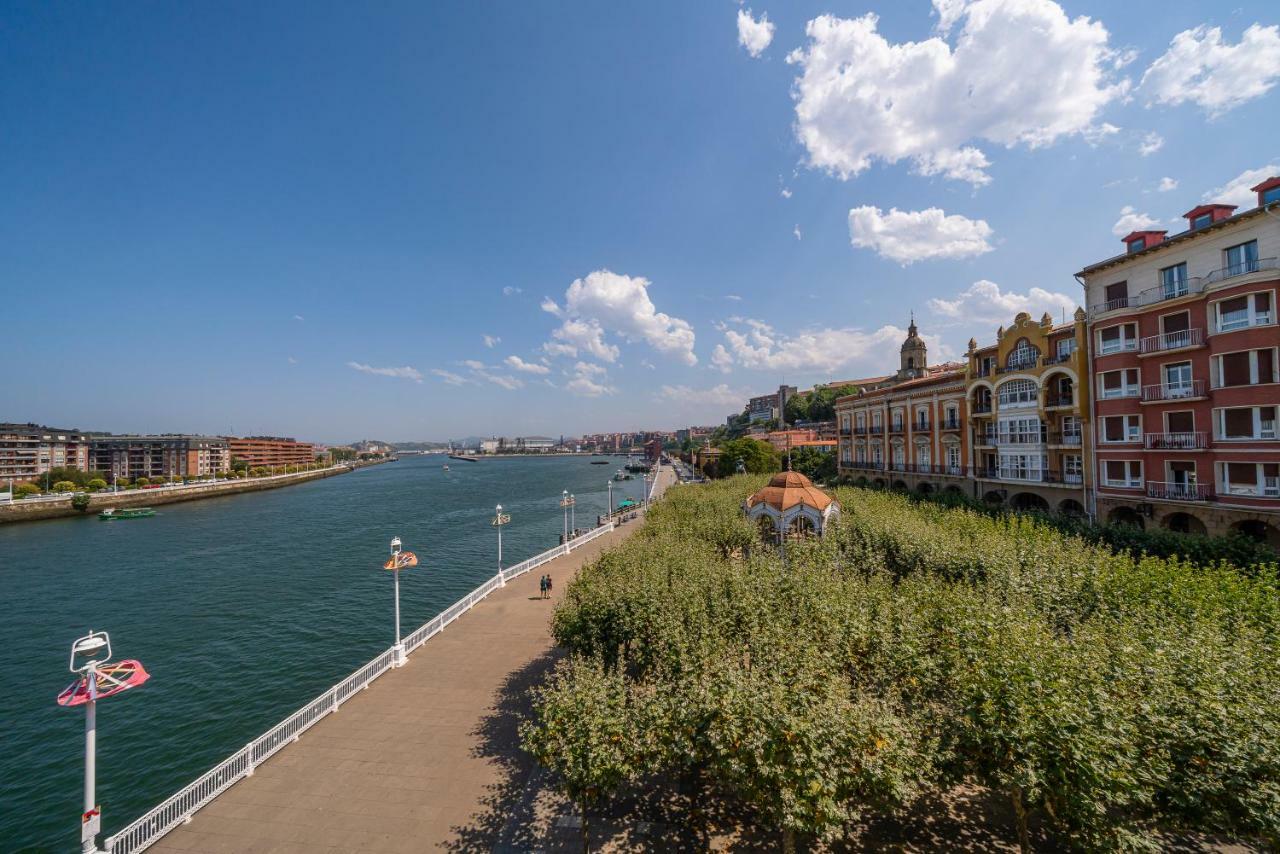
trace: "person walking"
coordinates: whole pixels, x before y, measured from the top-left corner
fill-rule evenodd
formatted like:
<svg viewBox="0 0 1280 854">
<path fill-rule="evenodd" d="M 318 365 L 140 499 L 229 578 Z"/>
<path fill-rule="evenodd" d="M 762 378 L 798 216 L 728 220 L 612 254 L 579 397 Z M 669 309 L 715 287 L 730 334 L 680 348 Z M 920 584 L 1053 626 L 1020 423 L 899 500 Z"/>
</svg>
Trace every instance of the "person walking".
<svg viewBox="0 0 1280 854">
<path fill-rule="evenodd" d="M 548 598 L 550 597 L 553 588 L 551 575 L 548 573 L 546 576 L 546 593 Z"/>
<path fill-rule="evenodd" d="M 547 599 L 547 577 L 545 574 L 540 577 L 539 585 L 540 599 Z"/>
</svg>

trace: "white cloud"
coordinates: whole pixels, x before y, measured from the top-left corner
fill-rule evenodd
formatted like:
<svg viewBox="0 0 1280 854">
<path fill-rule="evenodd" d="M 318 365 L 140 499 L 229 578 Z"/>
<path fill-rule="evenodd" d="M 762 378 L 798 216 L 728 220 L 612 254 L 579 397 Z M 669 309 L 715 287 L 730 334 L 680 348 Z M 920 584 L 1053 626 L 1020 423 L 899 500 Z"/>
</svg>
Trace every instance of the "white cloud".
<svg viewBox="0 0 1280 854">
<path fill-rule="evenodd" d="M 740 45 L 744 47 L 752 58 L 758 58 L 772 41 L 776 28 L 774 24 L 768 20 L 767 13 L 762 13 L 758 21 L 753 17 L 749 9 L 745 10 L 739 9 L 737 16 L 738 40 Z"/>
<path fill-rule="evenodd" d="M 553 342 L 545 342 L 542 346 L 543 351 L 549 356 L 556 357 L 560 356 L 577 357 L 577 351 L 574 346 L 562 343 L 551 341 Z"/>
<path fill-rule="evenodd" d="M 727 346 L 718 345 L 712 360 L 726 370 L 730 360 L 744 368 L 782 372 L 817 372 L 829 375 L 855 368 L 869 371 L 871 365 L 884 360 L 888 347 L 896 347 L 906 336 L 905 330 L 889 325 L 871 332 L 855 328 L 823 328 L 803 331 L 793 336 L 777 333 L 770 324 L 744 317 L 730 322 L 747 328 L 737 329 L 726 326 L 723 331 Z"/>
<path fill-rule="evenodd" d="M 793 235 L 797 241 L 802 240 L 802 233 L 798 224 L 796 224 L 793 229 Z"/>
<path fill-rule="evenodd" d="M 1234 45 L 1223 42 L 1221 28 L 1203 25 L 1178 33 L 1171 41 L 1169 49 L 1145 71 L 1139 89 L 1147 95 L 1148 106 L 1155 104 L 1176 105 L 1186 102 L 1194 103 L 1212 115 L 1219 115 L 1268 92 L 1280 77 L 1280 25 L 1265 26 L 1255 23 L 1245 30 L 1240 41 Z"/>
<path fill-rule="evenodd" d="M 515 390 L 523 387 L 523 382 L 517 378 L 505 375 L 495 374 L 486 372 L 482 374 L 486 380 L 508 390 Z"/>
<path fill-rule="evenodd" d="M 304 321 L 304 317 L 298 314 L 294 314 L 292 318 L 296 321 L 302 322 Z"/>
<path fill-rule="evenodd" d="M 789 199 L 793 196 L 793 192 L 787 187 L 783 187 L 780 191 L 780 195 L 785 199 Z"/>
<path fill-rule="evenodd" d="M 408 379 L 418 383 L 423 382 L 423 376 L 417 369 L 410 367 L 375 367 L 350 360 L 347 364 L 352 369 L 368 374 Z"/>
<path fill-rule="evenodd" d="M 852 244 L 856 247 L 873 249 L 881 256 L 906 266 L 917 261 L 941 258 L 951 259 L 976 256 L 994 249 L 988 241 L 994 232 L 985 220 L 972 220 L 960 215 L 946 215 L 941 208 L 930 208 L 920 211 L 903 211 L 893 208 L 885 215 L 875 206 L 862 206 L 849 210 L 848 220 Z"/>
<path fill-rule="evenodd" d="M 1205 193 L 1201 199 L 1205 202 L 1213 202 L 1234 205 L 1242 209 L 1257 207 L 1257 194 L 1250 189 L 1270 177 L 1280 174 L 1280 166 L 1273 163 L 1256 169 L 1246 170 L 1222 186 Z"/>
<path fill-rule="evenodd" d="M 507 356 L 504 362 L 511 368 L 518 371 L 540 375 L 545 375 L 550 373 L 550 368 L 542 364 L 527 362 L 515 355 Z"/>
<path fill-rule="evenodd" d="M 1124 206 L 1120 212 L 1120 216 L 1112 228 L 1112 233 L 1118 237 L 1123 237 L 1134 231 L 1151 230 L 1153 226 L 1159 226 L 1161 221 L 1144 213 L 1139 213 L 1133 206 Z"/>
<path fill-rule="evenodd" d="M 1166 192 L 1174 190 L 1178 188 L 1179 182 L 1171 177 L 1162 177 L 1157 187 L 1157 192 Z"/>
<path fill-rule="evenodd" d="M 288 364 L 293 365 L 298 364 L 298 359 L 292 356 L 287 357 Z"/>
<path fill-rule="evenodd" d="M 558 317 L 561 316 L 561 309 L 555 301 L 548 297 L 544 297 L 539 307 L 544 311 Z"/>
<path fill-rule="evenodd" d="M 1005 146 L 1045 147 L 1063 136 L 1091 132 L 1102 108 L 1127 92 L 1128 82 L 1109 79 L 1115 52 L 1108 48 L 1106 27 L 1083 16 L 1072 20 L 1052 0 L 934 0 L 941 35 L 918 42 L 889 43 L 877 30 L 878 18 L 873 13 L 851 20 L 823 14 L 807 23 L 808 44 L 787 57 L 803 71 L 794 84 L 797 135 L 807 151 L 809 164 L 848 179 L 869 167 L 874 159 L 892 164 L 907 158 L 921 175 L 939 175 L 980 185 L 989 181 L 987 156 L 970 142 L 985 141 Z M 963 19 L 963 25 L 952 46 L 944 37 Z"/>
<path fill-rule="evenodd" d="M 432 369 L 431 373 L 440 378 L 447 384 L 457 386 L 465 385 L 470 382 L 468 379 L 458 374 L 442 369 Z"/>
<path fill-rule="evenodd" d="M 739 295 L 733 294 L 724 295 L 726 300 L 738 302 L 742 300 L 742 297 Z"/>
<path fill-rule="evenodd" d="M 503 286 L 502 292 L 504 296 L 511 296 L 519 294 L 523 292 L 522 288 L 514 286 Z"/>
<path fill-rule="evenodd" d="M 565 385 L 566 389 L 577 395 L 587 397 L 598 397 L 604 395 L 613 394 L 616 390 L 608 384 L 607 369 L 599 365 L 579 361 L 575 364 L 571 380 Z"/>
<path fill-rule="evenodd" d="M 1018 313 L 1025 311 L 1037 320 L 1047 311 L 1057 324 L 1064 317 L 1071 318 L 1078 303 L 1069 295 L 1034 287 L 1024 294 L 1011 291 L 1002 292 L 998 284 L 987 280 L 979 280 L 951 299 L 934 298 L 928 301 L 929 308 L 944 318 L 967 323 L 986 323 L 993 326 L 1009 324 Z"/>
<path fill-rule="evenodd" d="M 485 334 L 482 336 L 485 347 L 492 348 L 502 341 L 500 337 Z"/>
<path fill-rule="evenodd" d="M 1164 146 L 1165 140 L 1159 133 L 1153 132 L 1148 132 L 1143 138 L 1139 146 L 1139 152 L 1140 156 L 1145 157 L 1157 152 Z"/>
<path fill-rule="evenodd" d="M 473 371 L 477 371 L 477 372 L 486 370 L 486 366 L 483 362 L 476 360 L 464 360 L 460 363 Z"/>
<path fill-rule="evenodd" d="M 733 357 L 729 353 L 722 344 L 717 344 L 714 349 L 711 359 L 712 365 L 723 373 L 729 373 L 734 363 Z"/>
<path fill-rule="evenodd" d="M 752 393 L 745 390 L 736 390 L 723 383 L 711 388 L 705 389 L 694 388 L 687 385 L 663 385 L 654 398 L 660 400 L 681 403 L 689 403 L 707 406 L 742 408 Z"/>
<path fill-rule="evenodd" d="M 649 281 L 645 278 L 622 275 L 606 270 L 597 270 L 571 283 L 565 294 L 565 305 L 561 308 L 548 298 L 543 301 L 543 309 L 563 318 L 561 326 L 552 332 L 552 336 L 559 349 L 573 348 L 571 355 L 585 354 L 606 362 L 615 362 L 620 348 L 605 341 L 606 331 L 613 331 L 629 341 L 644 341 L 659 352 L 675 356 L 689 366 L 698 363 L 693 350 L 695 338 L 691 325 L 686 321 L 657 311 L 648 293 Z"/>
</svg>

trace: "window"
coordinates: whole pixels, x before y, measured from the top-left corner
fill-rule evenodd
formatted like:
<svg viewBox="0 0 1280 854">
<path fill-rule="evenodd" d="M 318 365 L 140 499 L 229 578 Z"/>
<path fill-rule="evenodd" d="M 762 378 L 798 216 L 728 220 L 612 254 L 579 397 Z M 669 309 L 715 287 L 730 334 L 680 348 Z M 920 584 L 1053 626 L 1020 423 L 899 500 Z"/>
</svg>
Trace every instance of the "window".
<svg viewBox="0 0 1280 854">
<path fill-rule="evenodd" d="M 872 428 L 878 428 L 882 426 L 882 419 L 881 414 L 878 410 L 872 413 Z"/>
<path fill-rule="evenodd" d="M 998 390 L 1000 407 L 1022 407 L 1036 404 L 1038 400 L 1038 389 L 1035 381 L 1023 379 L 1015 379 L 1003 383 Z"/>
<path fill-rule="evenodd" d="M 1190 362 L 1182 362 L 1162 366 L 1162 374 L 1165 399 L 1187 397 L 1194 396 L 1194 386 L 1192 380 L 1192 366 Z"/>
<path fill-rule="evenodd" d="M 1119 415 L 1101 417 L 1102 425 L 1102 443 L 1115 443 L 1136 442 L 1141 440 L 1142 431 L 1141 426 L 1141 417 L 1137 415 Z"/>
<path fill-rule="evenodd" d="M 1138 461 L 1107 460 L 1102 463 L 1102 473 L 1104 484 L 1108 486 L 1123 488 L 1140 488 L 1142 484 L 1142 463 Z"/>
<path fill-rule="evenodd" d="M 1075 352 L 1076 348 L 1076 342 L 1074 338 L 1065 338 L 1061 339 L 1056 342 L 1056 354 L 1059 359 L 1065 359 Z"/>
<path fill-rule="evenodd" d="M 1128 252 L 1132 253 L 1140 251 L 1145 248 L 1145 238 L 1140 237 L 1128 242 L 1127 246 Z"/>
<path fill-rule="evenodd" d="M 1214 372 L 1216 388 L 1274 383 L 1277 377 L 1276 350 L 1273 348 L 1224 354 L 1214 357 Z"/>
<path fill-rule="evenodd" d="M 1039 356 L 1039 351 L 1024 338 L 1019 340 L 1008 356 L 1007 363 L 1008 368 L 1022 368 L 1034 366 Z"/>
<path fill-rule="evenodd" d="M 1280 497 L 1280 463 L 1268 463 L 1233 462 L 1219 464 L 1221 469 L 1223 491 L 1228 494 L 1260 497 Z"/>
<path fill-rule="evenodd" d="M 1194 432 L 1194 415 L 1193 411 L 1188 410 L 1186 411 L 1180 411 L 1168 412 L 1165 416 L 1167 433 L 1181 434 L 1185 434 Z"/>
<path fill-rule="evenodd" d="M 1082 482 L 1083 476 L 1083 468 L 1082 457 L 1078 455 L 1065 455 L 1062 457 L 1064 481 L 1070 483 L 1077 483 Z"/>
<path fill-rule="evenodd" d="M 1262 205 L 1272 204 L 1270 203 L 1280 202 L 1280 186 L 1277 186 L 1264 191 L 1261 196 Z"/>
<path fill-rule="evenodd" d="M 872 445 L 872 463 L 878 467 L 882 465 L 883 457 L 883 451 L 882 446 L 878 443 Z"/>
<path fill-rule="evenodd" d="M 915 461 L 918 465 L 925 466 L 931 465 L 931 456 L 929 444 L 917 444 L 915 451 Z"/>
<path fill-rule="evenodd" d="M 961 466 L 961 447 L 957 444 L 949 444 L 946 448 L 946 457 L 948 470 L 952 473 L 958 473 Z"/>
<path fill-rule="evenodd" d="M 1191 226 L 1193 230 L 1205 227 L 1212 223 L 1212 213 L 1205 213 L 1193 218 Z"/>
<path fill-rule="evenodd" d="M 1137 349 L 1137 331 L 1136 324 L 1128 323 L 1102 329 L 1099 334 L 1099 355 L 1104 355 Z"/>
<path fill-rule="evenodd" d="M 1135 368 L 1124 369 L 1100 373 L 1101 399 L 1110 399 L 1126 397 L 1136 397 L 1139 393 L 1139 371 Z"/>
<path fill-rule="evenodd" d="M 918 408 L 916 415 L 916 428 L 918 429 L 925 430 L 929 428 L 929 423 L 928 410 L 925 408 Z"/>
<path fill-rule="evenodd" d="M 946 422 L 949 427 L 953 427 L 958 426 L 959 421 L 958 416 L 958 408 L 954 405 L 947 405 L 945 412 L 945 416 Z"/>
<path fill-rule="evenodd" d="M 858 463 L 864 463 L 866 459 L 866 449 L 864 444 L 860 443 L 855 446 L 855 458 Z"/>
<path fill-rule="evenodd" d="M 1067 416 L 1062 419 L 1061 424 L 1062 435 L 1065 437 L 1074 437 L 1078 440 L 1081 435 L 1081 421 L 1075 416 Z"/>
<path fill-rule="evenodd" d="M 1037 444 L 1044 441 L 1044 429 L 1039 417 L 1025 417 L 1000 418 L 998 424 L 998 441 L 1002 444 L 1010 443 L 1025 444 Z"/>
<path fill-rule="evenodd" d="M 1236 276 L 1258 271 L 1258 254 L 1257 241 L 1255 240 L 1228 248 L 1225 252 L 1226 267 L 1224 273 L 1224 277 Z"/>
<path fill-rule="evenodd" d="M 891 415 L 892 421 L 892 426 L 895 431 L 900 431 L 903 426 L 903 412 L 900 410 L 894 410 Z"/>
<path fill-rule="evenodd" d="M 900 443 L 891 447 L 892 461 L 895 466 L 900 466 L 904 464 L 905 460 L 905 455 L 904 448 Z"/>
<path fill-rule="evenodd" d="M 1270 324 L 1272 320 L 1272 292 L 1260 292 L 1221 300 L 1214 304 L 1217 329 L 1218 333 L 1249 327 Z"/>
<path fill-rule="evenodd" d="M 862 413 L 858 413 L 856 416 L 856 426 L 858 430 L 862 430 L 865 426 L 865 415 Z"/>
<path fill-rule="evenodd" d="M 1217 439 L 1229 441 L 1234 440 L 1273 440 L 1277 438 L 1276 427 L 1276 406 L 1264 406 L 1262 407 L 1245 407 L 1227 408 L 1216 410 Z"/>
<path fill-rule="evenodd" d="M 1186 295 L 1189 291 L 1189 285 L 1186 262 L 1161 269 L 1159 274 L 1162 299 L 1170 299 Z"/>
<path fill-rule="evenodd" d="M 843 465 L 848 465 L 851 460 L 851 450 L 848 444 L 842 444 L 841 448 L 842 452 L 841 460 Z"/>
<path fill-rule="evenodd" d="M 1031 454 L 1014 454 L 1002 453 L 999 457 L 999 477 L 1002 479 L 1039 481 L 1043 479 L 1043 473 L 1047 466 L 1047 460 L 1043 455 Z"/>
<path fill-rule="evenodd" d="M 1106 286 L 1105 291 L 1105 310 L 1127 307 L 1128 290 L 1127 281 L 1123 281 Z"/>
</svg>

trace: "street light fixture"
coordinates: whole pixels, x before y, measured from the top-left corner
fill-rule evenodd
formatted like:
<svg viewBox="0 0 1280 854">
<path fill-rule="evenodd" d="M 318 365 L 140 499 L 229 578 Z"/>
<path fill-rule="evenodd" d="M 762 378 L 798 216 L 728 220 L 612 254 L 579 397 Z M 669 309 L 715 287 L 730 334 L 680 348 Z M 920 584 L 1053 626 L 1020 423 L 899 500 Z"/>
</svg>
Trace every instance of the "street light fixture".
<svg viewBox="0 0 1280 854">
<path fill-rule="evenodd" d="M 85 766 L 83 791 L 84 807 L 81 819 L 81 851 L 87 854 L 97 851 L 96 838 L 101 828 L 101 808 L 96 803 L 96 704 L 98 700 L 123 692 L 146 682 L 150 677 L 138 660 L 127 660 L 111 663 L 111 648 L 109 636 L 106 632 L 91 631 L 72 644 L 69 666 L 71 672 L 80 674 L 79 678 L 58 695 L 57 703 L 63 707 L 85 706 Z"/>
<path fill-rule="evenodd" d="M 393 656 L 392 667 L 402 667 L 406 662 L 405 650 L 401 639 L 400 630 L 399 574 L 402 570 L 418 565 L 418 559 L 415 553 L 408 551 L 403 551 L 400 537 L 394 537 L 390 543 L 391 557 L 383 564 L 383 568 L 392 572 L 395 580 L 394 589 L 395 603 L 394 607 L 395 621 L 395 643 L 393 647 Z"/>
<path fill-rule="evenodd" d="M 505 587 L 505 581 L 502 574 L 502 527 L 511 521 L 510 515 L 502 513 L 502 507 L 499 503 L 496 507 L 495 516 L 490 523 L 497 529 L 498 547 L 498 570 L 499 586 Z"/>
<path fill-rule="evenodd" d="M 612 481 L 607 481 L 608 498 L 607 503 L 607 517 L 611 519 L 614 511 L 614 507 L 612 497 Z"/>
<path fill-rule="evenodd" d="M 576 500 L 575 496 L 571 494 L 570 497 L 570 530 L 576 535 Z"/>
<path fill-rule="evenodd" d="M 575 498 L 566 491 L 568 490 L 562 490 L 562 499 L 560 503 L 564 513 L 564 524 L 563 543 L 567 545 L 569 541 L 569 510 L 575 503 Z"/>
</svg>

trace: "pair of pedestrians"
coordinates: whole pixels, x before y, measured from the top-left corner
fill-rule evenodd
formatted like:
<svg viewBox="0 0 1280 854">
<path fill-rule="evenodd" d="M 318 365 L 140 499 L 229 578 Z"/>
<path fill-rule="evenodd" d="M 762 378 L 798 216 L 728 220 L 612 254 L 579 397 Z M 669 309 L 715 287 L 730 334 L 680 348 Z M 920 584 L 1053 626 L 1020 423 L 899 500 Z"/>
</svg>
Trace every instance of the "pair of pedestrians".
<svg viewBox="0 0 1280 854">
<path fill-rule="evenodd" d="M 552 579 L 550 574 L 546 574 L 541 577 L 539 582 L 540 598 L 545 599 L 549 598 L 552 591 Z"/>
</svg>

